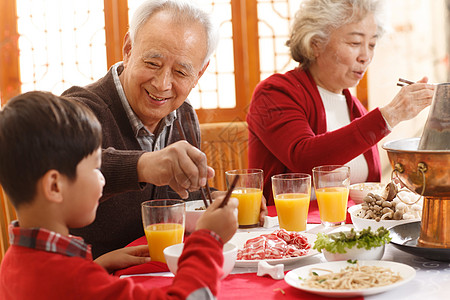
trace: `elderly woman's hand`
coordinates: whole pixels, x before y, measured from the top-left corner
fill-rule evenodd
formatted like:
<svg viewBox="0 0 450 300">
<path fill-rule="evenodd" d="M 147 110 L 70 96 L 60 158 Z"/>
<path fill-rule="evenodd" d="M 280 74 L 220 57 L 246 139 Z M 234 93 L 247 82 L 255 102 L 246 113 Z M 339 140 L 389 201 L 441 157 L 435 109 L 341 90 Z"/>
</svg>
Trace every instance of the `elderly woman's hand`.
<svg viewBox="0 0 450 300">
<path fill-rule="evenodd" d="M 400 91 L 390 103 L 379 109 L 390 126 L 394 127 L 399 123 L 413 118 L 425 108 L 430 105 L 433 97 L 435 86 L 431 84 L 427 84 L 428 78 L 424 77 L 416 83 L 402 87 Z"/>
</svg>

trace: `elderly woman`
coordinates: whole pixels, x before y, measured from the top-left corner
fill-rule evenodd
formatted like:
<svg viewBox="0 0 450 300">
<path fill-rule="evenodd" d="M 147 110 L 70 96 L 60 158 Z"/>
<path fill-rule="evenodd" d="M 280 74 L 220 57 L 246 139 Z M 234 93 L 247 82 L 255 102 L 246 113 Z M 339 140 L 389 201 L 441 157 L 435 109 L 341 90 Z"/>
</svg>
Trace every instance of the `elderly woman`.
<svg viewBox="0 0 450 300">
<path fill-rule="evenodd" d="M 298 67 L 284 74 L 275 74 L 258 84 L 254 92 L 247 119 L 249 131 L 249 167 L 263 169 L 265 173 L 264 194 L 269 204 L 274 204 L 271 188 L 271 176 L 282 173 L 294 172 L 311 173 L 312 168 L 319 165 L 344 164 L 351 167 L 351 182 L 380 181 L 381 171 L 377 142 L 387 135 L 400 122 L 414 117 L 431 103 L 434 88 L 425 77 L 416 83 L 403 87 L 391 102 L 383 107 L 367 112 L 358 99 L 351 95 L 348 88 L 356 86 L 363 77 L 373 57 L 377 41 L 385 31 L 383 20 L 383 2 L 378 0 L 304 0 L 296 16 L 288 44 L 293 59 L 299 63 Z"/>
</svg>

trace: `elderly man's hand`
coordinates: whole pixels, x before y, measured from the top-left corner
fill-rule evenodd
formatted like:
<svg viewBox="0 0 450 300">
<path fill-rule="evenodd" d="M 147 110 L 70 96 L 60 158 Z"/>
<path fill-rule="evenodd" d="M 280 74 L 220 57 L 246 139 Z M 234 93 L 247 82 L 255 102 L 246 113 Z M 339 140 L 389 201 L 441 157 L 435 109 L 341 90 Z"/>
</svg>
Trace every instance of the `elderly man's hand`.
<svg viewBox="0 0 450 300">
<path fill-rule="evenodd" d="M 168 185 L 183 198 L 188 198 L 188 191 L 194 191 L 205 185 L 208 179 L 214 177 L 214 171 L 211 167 L 207 166 L 207 159 L 205 154 L 185 141 L 179 141 L 158 151 L 145 153 L 140 158 L 138 162 L 138 177 L 140 182 L 144 182 L 151 183 L 158 186 Z"/>
</svg>

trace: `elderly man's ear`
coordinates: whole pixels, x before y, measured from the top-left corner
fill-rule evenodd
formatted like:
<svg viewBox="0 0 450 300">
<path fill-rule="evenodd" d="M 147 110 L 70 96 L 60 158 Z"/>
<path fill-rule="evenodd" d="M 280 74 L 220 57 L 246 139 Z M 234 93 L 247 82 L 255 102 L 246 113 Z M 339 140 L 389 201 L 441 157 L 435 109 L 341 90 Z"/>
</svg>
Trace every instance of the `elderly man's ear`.
<svg viewBox="0 0 450 300">
<path fill-rule="evenodd" d="M 200 71 L 197 75 L 197 79 L 194 82 L 192 88 L 194 88 L 197 84 L 199 80 L 206 70 L 209 65 L 210 61 L 208 61 Z"/>
<path fill-rule="evenodd" d="M 131 55 L 132 47 L 132 43 L 131 39 L 130 34 L 131 33 L 127 32 L 124 38 L 123 47 L 122 52 L 123 50 L 123 63 L 125 67 L 128 62 L 129 58 Z"/>
</svg>

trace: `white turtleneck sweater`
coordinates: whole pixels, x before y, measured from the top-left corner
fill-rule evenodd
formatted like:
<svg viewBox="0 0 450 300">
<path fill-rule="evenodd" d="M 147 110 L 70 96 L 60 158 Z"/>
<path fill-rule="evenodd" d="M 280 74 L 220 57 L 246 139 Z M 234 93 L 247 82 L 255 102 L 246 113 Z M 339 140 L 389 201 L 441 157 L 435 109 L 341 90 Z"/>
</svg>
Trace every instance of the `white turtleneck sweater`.
<svg viewBox="0 0 450 300">
<path fill-rule="evenodd" d="M 343 94 L 336 94 L 317 86 L 322 99 L 324 106 L 326 114 L 327 127 L 327 131 L 333 131 L 338 129 L 350 123 L 350 116 L 347 105 L 345 97 Z M 350 167 L 350 181 L 353 185 L 353 183 L 365 182 L 367 180 L 368 172 L 368 166 L 366 160 L 362 154 L 352 160 L 345 164 L 345 165 Z"/>
</svg>

